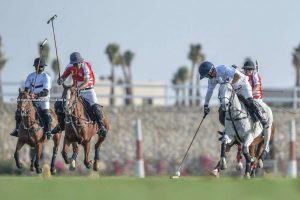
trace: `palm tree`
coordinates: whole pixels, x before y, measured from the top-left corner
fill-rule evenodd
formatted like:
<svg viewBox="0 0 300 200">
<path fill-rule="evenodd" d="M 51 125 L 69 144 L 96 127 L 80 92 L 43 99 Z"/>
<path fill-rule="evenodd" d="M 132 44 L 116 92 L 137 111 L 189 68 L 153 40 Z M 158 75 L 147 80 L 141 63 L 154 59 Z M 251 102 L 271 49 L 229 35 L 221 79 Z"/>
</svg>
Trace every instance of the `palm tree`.
<svg viewBox="0 0 300 200">
<path fill-rule="evenodd" d="M 119 64 L 120 64 L 121 60 L 119 50 L 119 45 L 114 43 L 112 43 L 107 45 L 105 52 L 107 54 L 109 61 L 111 65 L 111 82 L 110 101 L 110 105 L 113 106 L 115 105 L 115 101 L 114 97 L 115 93 L 114 86 L 115 88 L 115 66 Z"/>
<path fill-rule="evenodd" d="M 53 78 L 54 81 L 57 80 L 59 72 L 58 66 L 59 64 L 57 60 L 58 59 L 53 59 L 51 66 L 52 69 L 54 73 L 54 80 Z"/>
<path fill-rule="evenodd" d="M 179 104 L 179 88 L 178 86 L 180 82 L 178 77 L 178 73 L 175 73 L 173 76 L 173 77 L 171 81 L 171 82 L 174 87 L 176 99 L 175 100 L 175 105 L 178 106 Z"/>
<path fill-rule="evenodd" d="M 200 84 L 200 79 L 198 73 L 198 69 L 196 72 L 197 76 L 196 77 L 196 106 L 200 106 L 201 104 L 201 99 Z M 198 63 L 202 63 L 205 59 L 205 55 L 204 54 L 200 52 Z"/>
<path fill-rule="evenodd" d="M 178 69 L 177 74 L 177 76 L 179 81 L 182 86 L 184 86 L 187 81 L 189 78 L 189 72 L 187 67 L 186 66 L 182 66 Z M 186 105 L 185 101 L 186 97 L 186 87 L 182 87 L 182 105 Z"/>
<path fill-rule="evenodd" d="M 41 45 L 42 43 L 41 41 L 38 45 L 39 52 L 39 56 L 47 63 L 49 56 L 50 48 L 47 42 L 41 49 Z"/>
<path fill-rule="evenodd" d="M 134 53 L 129 50 L 128 50 L 126 51 L 125 51 L 121 59 L 121 64 L 124 76 L 124 81 L 126 85 L 125 89 L 126 95 L 125 101 L 125 105 L 131 105 L 133 104 L 132 93 L 133 95 L 132 84 L 132 75 L 131 64 L 134 57 Z"/>
<path fill-rule="evenodd" d="M 190 82 L 189 89 L 189 104 L 190 106 L 193 105 L 193 94 L 194 76 L 194 71 L 196 63 L 199 63 L 202 58 L 200 53 L 201 49 L 202 48 L 200 44 L 191 44 L 190 46 L 190 50 L 188 54 L 188 59 L 192 61 L 191 62 L 192 64 L 190 73 L 191 73 L 189 78 Z"/>
<path fill-rule="evenodd" d="M 296 71 L 296 77 L 295 86 L 298 87 L 300 86 L 300 43 L 297 48 L 294 49 L 293 56 L 293 61 L 292 61 Z"/>
<path fill-rule="evenodd" d="M 4 55 L 4 54 L 1 49 L 2 47 L 2 39 L 0 35 L 0 105 L 4 104 L 3 103 L 3 97 L 2 82 L 2 71 L 7 61 L 7 60 Z"/>
</svg>

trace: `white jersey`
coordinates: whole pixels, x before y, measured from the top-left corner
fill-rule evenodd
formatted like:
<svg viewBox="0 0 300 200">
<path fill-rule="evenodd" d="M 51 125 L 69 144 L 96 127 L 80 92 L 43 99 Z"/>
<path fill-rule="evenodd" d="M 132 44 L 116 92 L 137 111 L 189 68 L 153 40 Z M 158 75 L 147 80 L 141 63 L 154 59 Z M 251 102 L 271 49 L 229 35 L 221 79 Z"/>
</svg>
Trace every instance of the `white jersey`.
<svg viewBox="0 0 300 200">
<path fill-rule="evenodd" d="M 47 96 L 45 97 L 39 97 L 37 102 L 41 107 L 43 109 L 49 109 L 50 107 L 49 102 L 50 98 L 51 80 L 50 76 L 47 73 L 43 72 L 39 74 L 35 73 L 37 72 L 32 72 L 34 73 L 29 74 L 25 82 L 25 84 L 24 86 L 28 88 L 35 94 L 37 94 L 44 90 L 42 89 L 47 89 L 49 92 Z"/>
<path fill-rule="evenodd" d="M 240 94 L 246 98 L 252 97 L 252 90 L 250 85 L 248 81 L 248 77 L 233 67 L 224 65 L 220 65 L 215 67 L 216 71 L 216 77 L 212 78 L 213 79 L 208 79 L 208 87 L 205 99 L 205 101 L 204 105 L 209 105 L 209 102 L 213 93 L 213 91 L 217 84 L 220 84 L 226 82 L 232 82 L 233 78 L 235 74 L 239 74 L 241 78 L 238 82 L 233 85 L 234 88 L 237 89 L 237 93 Z"/>
</svg>

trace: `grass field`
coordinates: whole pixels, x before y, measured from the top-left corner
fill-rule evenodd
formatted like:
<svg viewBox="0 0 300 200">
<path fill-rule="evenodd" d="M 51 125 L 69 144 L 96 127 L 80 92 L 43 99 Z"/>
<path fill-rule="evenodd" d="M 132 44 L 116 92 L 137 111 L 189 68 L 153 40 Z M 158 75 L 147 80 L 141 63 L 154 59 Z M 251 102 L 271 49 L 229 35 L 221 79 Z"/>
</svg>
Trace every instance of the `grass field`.
<svg viewBox="0 0 300 200">
<path fill-rule="evenodd" d="M 138 179 L 130 177 L 53 177 L 46 179 L 39 177 L 18 177 L 0 176 L 0 200 L 20 199 L 35 200 L 81 199 L 85 200 L 92 199 L 100 199 L 107 200 L 111 199 L 118 200 L 166 200 L 170 199 L 174 200 L 178 199 L 233 200 L 237 199 L 242 200 L 254 199 L 261 200 L 265 200 L 269 199 L 276 200 L 300 200 L 300 180 L 296 179 L 292 180 L 283 178 L 254 179 L 250 180 L 239 179 L 221 178 L 217 179 L 213 178 L 197 177 L 183 177 L 179 179 L 169 179 L 169 177 L 154 177 L 142 179 Z"/>
</svg>

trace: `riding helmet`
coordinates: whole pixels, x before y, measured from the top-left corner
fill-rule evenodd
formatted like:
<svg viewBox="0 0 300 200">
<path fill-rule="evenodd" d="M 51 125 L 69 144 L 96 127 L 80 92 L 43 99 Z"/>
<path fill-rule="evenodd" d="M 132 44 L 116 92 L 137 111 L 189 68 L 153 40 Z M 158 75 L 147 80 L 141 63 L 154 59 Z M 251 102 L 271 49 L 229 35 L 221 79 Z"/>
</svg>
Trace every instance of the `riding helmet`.
<svg viewBox="0 0 300 200">
<path fill-rule="evenodd" d="M 243 64 L 245 65 L 241 68 L 246 69 L 253 69 L 254 71 L 255 67 L 255 66 L 253 62 L 254 61 L 248 60 Z"/>
<path fill-rule="evenodd" d="M 84 60 L 79 52 L 73 52 L 70 56 L 70 64 L 73 64 L 81 62 Z"/>
<path fill-rule="evenodd" d="M 202 63 L 201 63 L 198 70 L 200 75 L 200 79 L 202 79 L 206 77 L 207 77 L 207 76 L 209 72 L 214 66 L 211 62 L 207 61 L 206 61 Z"/>
<path fill-rule="evenodd" d="M 36 58 L 34 61 L 33 67 L 34 66 L 38 66 L 39 65 L 41 67 L 47 66 L 44 60 L 39 58 Z"/>
</svg>

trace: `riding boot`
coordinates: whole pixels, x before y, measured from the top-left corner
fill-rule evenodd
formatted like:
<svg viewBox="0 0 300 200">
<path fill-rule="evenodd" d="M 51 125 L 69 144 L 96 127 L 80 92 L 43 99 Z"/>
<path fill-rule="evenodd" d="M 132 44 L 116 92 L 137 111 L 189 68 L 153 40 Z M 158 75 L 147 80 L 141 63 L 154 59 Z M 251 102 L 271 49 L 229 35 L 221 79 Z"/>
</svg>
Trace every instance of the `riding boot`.
<svg viewBox="0 0 300 200">
<path fill-rule="evenodd" d="M 61 101 L 57 101 L 57 103 L 56 101 L 54 105 L 55 109 L 55 112 L 57 116 L 58 120 L 58 124 L 51 132 L 51 134 L 56 134 L 60 132 L 64 131 L 65 123 L 64 118 L 65 120 L 65 114 L 63 110 L 63 102 Z"/>
<path fill-rule="evenodd" d="M 21 122 L 21 114 L 18 108 L 15 113 L 16 127 L 10 134 L 11 136 L 18 137 L 18 131 L 19 125 Z"/>
<path fill-rule="evenodd" d="M 44 125 L 45 123 L 44 128 L 44 132 L 48 140 L 51 139 L 51 127 L 52 119 L 51 115 L 49 111 L 49 109 L 44 109 L 43 111 L 43 115 Z"/>
<path fill-rule="evenodd" d="M 247 99 L 251 110 L 253 110 L 260 121 L 264 129 L 267 128 L 268 128 L 268 124 L 266 119 L 261 110 L 256 103 L 255 103 L 253 98 L 249 98 Z"/>
<path fill-rule="evenodd" d="M 107 133 L 107 129 L 105 127 L 103 122 L 103 118 L 101 108 L 101 106 L 97 104 L 94 104 L 92 107 L 92 109 L 96 118 L 96 121 L 99 127 L 98 135 L 102 137 L 106 137 Z"/>
</svg>

